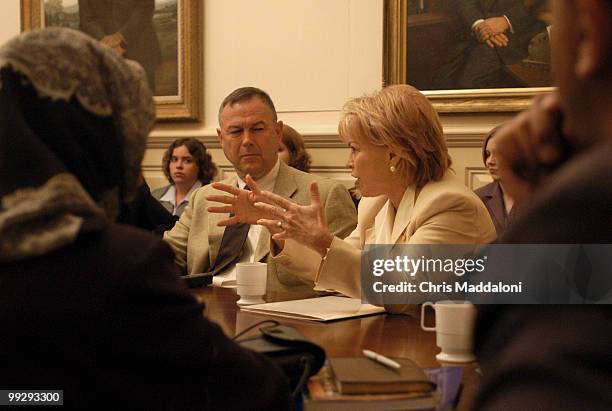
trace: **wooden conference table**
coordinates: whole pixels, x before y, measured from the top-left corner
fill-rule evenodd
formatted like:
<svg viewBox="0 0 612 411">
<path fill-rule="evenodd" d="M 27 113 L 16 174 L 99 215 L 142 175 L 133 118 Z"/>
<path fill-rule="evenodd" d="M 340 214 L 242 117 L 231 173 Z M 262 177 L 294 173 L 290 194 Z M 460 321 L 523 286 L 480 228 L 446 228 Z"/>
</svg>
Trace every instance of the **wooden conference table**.
<svg viewBox="0 0 612 411">
<path fill-rule="evenodd" d="M 275 319 L 283 324 L 292 326 L 300 331 L 306 337 L 324 348 L 328 357 L 357 357 L 362 356 L 361 350 L 366 348 L 390 357 L 403 357 L 411 359 L 424 368 L 442 366 L 434 357 L 440 351 L 435 342 L 435 333 L 423 331 L 420 327 L 419 319 L 404 315 L 394 315 L 386 314 L 324 323 L 296 320 L 241 312 L 236 304 L 238 298 L 234 289 L 206 287 L 192 290 L 197 299 L 206 305 L 205 316 L 220 325 L 228 336 L 233 336 L 249 326 L 266 319 Z M 475 370 L 474 364 L 464 366 L 463 385 L 457 410 L 469 410 L 478 385 L 479 377 Z M 272 296 L 274 301 L 297 298 L 294 294 L 289 298 L 283 298 L 283 294 L 277 293 Z M 433 319 L 428 319 L 427 324 L 433 324 Z"/>
</svg>

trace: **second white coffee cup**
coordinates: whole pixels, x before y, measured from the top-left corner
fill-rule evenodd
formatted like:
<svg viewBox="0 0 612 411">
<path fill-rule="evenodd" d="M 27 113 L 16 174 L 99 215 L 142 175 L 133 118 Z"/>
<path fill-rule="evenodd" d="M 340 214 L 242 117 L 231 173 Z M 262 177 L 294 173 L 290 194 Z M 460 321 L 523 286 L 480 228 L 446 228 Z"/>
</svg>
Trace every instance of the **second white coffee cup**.
<svg viewBox="0 0 612 411">
<path fill-rule="evenodd" d="M 446 362 L 471 362 L 475 360 L 473 352 L 473 332 L 476 315 L 476 310 L 473 304 L 468 301 L 447 301 L 440 301 L 435 303 L 427 302 L 422 305 L 421 310 L 421 328 L 426 331 L 436 331 L 436 345 L 441 348 L 441 352 L 435 356 L 439 361 Z M 434 309 L 435 315 L 435 327 L 426 327 L 424 323 L 426 309 L 428 306 Z"/>
</svg>

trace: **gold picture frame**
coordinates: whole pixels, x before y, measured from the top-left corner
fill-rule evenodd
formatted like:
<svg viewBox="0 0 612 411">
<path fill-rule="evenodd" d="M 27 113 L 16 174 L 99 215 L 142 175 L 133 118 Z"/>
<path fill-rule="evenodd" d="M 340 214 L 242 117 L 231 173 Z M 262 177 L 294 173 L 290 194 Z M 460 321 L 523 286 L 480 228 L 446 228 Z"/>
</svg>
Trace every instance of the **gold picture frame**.
<svg viewBox="0 0 612 411">
<path fill-rule="evenodd" d="M 432 91 L 422 90 L 424 94 L 428 97 L 438 112 L 447 113 L 471 113 L 476 112 L 487 113 L 516 112 L 528 108 L 533 97 L 539 93 L 551 91 L 553 87 L 531 87 L 529 88 L 482 89 L 456 90 L 436 90 Z M 384 0 L 384 33 L 383 72 L 383 86 L 406 83 L 407 77 L 407 64 L 409 0 Z"/>
<path fill-rule="evenodd" d="M 201 0 L 176 0 L 176 34 L 176 45 L 174 61 L 172 67 L 174 71 L 173 76 L 170 76 L 175 86 L 168 95 L 155 95 L 157 117 L 158 121 L 201 121 L 203 93 L 202 84 L 202 53 L 201 40 L 202 36 L 201 15 Z M 26 31 L 43 27 L 45 11 L 44 6 L 44 0 L 21 0 L 21 30 Z M 173 44 L 174 35 L 169 43 Z"/>
</svg>

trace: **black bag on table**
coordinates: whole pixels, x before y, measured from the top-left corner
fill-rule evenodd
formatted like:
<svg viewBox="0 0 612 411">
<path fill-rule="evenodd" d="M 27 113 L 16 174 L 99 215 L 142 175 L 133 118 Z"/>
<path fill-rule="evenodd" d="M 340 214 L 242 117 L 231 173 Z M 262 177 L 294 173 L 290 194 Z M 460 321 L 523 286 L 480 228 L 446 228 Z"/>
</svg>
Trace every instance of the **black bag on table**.
<svg viewBox="0 0 612 411">
<path fill-rule="evenodd" d="M 319 371 L 325 360 L 325 351 L 318 345 L 308 340 L 294 328 L 282 325 L 274 325 L 260 328 L 261 335 L 242 339 L 237 341 L 240 346 L 260 353 L 266 356 L 283 370 L 288 377 L 294 398 L 300 395 L 308 379 Z"/>
</svg>

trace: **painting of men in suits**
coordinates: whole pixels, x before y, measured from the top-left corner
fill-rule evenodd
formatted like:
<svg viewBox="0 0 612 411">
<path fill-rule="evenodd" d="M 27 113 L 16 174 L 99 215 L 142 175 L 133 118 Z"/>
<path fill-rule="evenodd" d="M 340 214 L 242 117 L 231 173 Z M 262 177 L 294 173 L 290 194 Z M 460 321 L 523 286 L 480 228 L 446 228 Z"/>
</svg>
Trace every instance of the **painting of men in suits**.
<svg viewBox="0 0 612 411">
<path fill-rule="evenodd" d="M 431 89 L 471 89 L 523 87 L 527 85 L 510 68 L 522 62 L 529 56 L 529 46 L 540 32 L 546 37 L 546 26 L 538 17 L 538 11 L 545 6 L 546 0 L 455 0 L 453 8 L 460 28 L 454 35 L 455 41 L 450 44 L 443 62 L 434 75 Z"/>
</svg>

